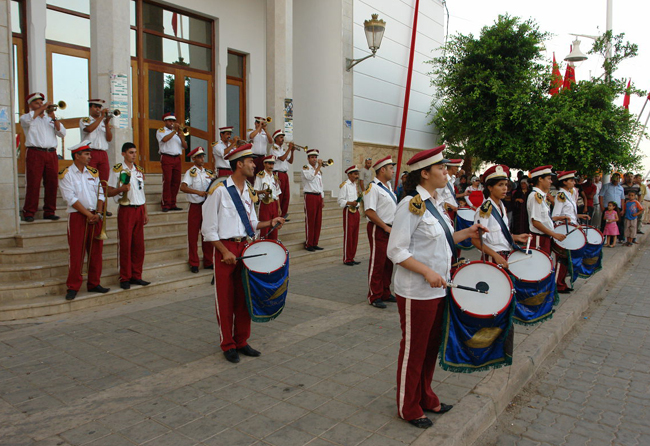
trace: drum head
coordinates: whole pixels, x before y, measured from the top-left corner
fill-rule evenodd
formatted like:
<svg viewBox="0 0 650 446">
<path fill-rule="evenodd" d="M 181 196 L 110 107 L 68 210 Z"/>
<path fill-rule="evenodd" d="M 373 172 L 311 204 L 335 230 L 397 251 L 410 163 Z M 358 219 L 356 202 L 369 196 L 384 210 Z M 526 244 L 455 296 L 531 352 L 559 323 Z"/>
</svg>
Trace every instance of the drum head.
<svg viewBox="0 0 650 446">
<path fill-rule="evenodd" d="M 552 271 L 552 259 L 545 253 L 537 249 L 531 248 L 529 255 L 522 251 L 515 251 L 510 254 L 507 259 L 508 263 L 517 261 L 509 265 L 508 269 L 518 280 L 530 282 L 539 282 L 549 277 Z"/>
<path fill-rule="evenodd" d="M 460 309 L 472 316 L 480 318 L 489 318 L 497 314 L 502 314 L 508 307 L 511 301 L 513 287 L 509 277 L 503 270 L 492 263 L 476 261 L 460 267 L 454 275 L 453 280 L 454 284 L 472 287 L 476 287 L 478 283 L 485 282 L 489 287 L 489 293 L 486 294 L 452 288 L 451 293 L 453 300 Z"/>
<path fill-rule="evenodd" d="M 287 260 L 288 255 L 286 250 L 282 244 L 274 240 L 258 240 L 247 246 L 242 253 L 242 257 L 261 254 L 266 254 L 261 256 L 241 260 L 247 269 L 254 272 L 268 274 L 276 271 L 285 265 Z"/>
<path fill-rule="evenodd" d="M 570 250 L 576 250 L 580 249 L 586 245 L 587 241 L 585 235 L 576 225 L 572 224 L 568 224 L 568 232 L 569 234 L 565 240 L 561 241 L 554 239 L 553 240 L 554 243 L 563 248 Z M 554 231 L 558 233 L 566 235 L 567 233 L 567 225 L 563 223 L 555 227 Z"/>
<path fill-rule="evenodd" d="M 457 216 L 462 219 L 468 221 L 473 222 L 476 212 L 475 210 L 468 208 L 458 208 L 457 211 Z"/>
<path fill-rule="evenodd" d="M 593 226 L 587 225 L 580 226 L 581 227 L 586 237 L 588 244 L 595 245 L 602 245 L 604 242 L 604 237 L 602 233 L 598 229 Z"/>
<path fill-rule="evenodd" d="M 482 191 L 472 191 L 468 197 L 467 198 L 467 199 L 472 205 L 476 207 L 480 207 L 485 199 Z M 473 221 L 473 216 L 472 219 Z"/>
</svg>

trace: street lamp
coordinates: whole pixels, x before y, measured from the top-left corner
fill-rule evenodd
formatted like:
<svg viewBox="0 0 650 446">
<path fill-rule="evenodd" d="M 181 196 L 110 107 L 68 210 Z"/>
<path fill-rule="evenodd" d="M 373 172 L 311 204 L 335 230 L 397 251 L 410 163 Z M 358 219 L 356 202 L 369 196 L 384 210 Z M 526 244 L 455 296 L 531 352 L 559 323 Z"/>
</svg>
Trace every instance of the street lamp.
<svg viewBox="0 0 650 446">
<path fill-rule="evenodd" d="M 371 54 L 360 59 L 354 59 L 346 58 L 346 71 L 350 71 L 352 67 L 365 60 L 371 57 L 374 57 L 381 44 L 386 25 L 385 21 L 379 19 L 377 14 L 372 14 L 370 20 L 364 21 L 364 29 L 369 49 L 371 50 Z"/>
<path fill-rule="evenodd" d="M 576 38 L 572 44 L 572 49 L 570 54 L 566 56 L 564 60 L 568 62 L 580 62 L 586 60 L 588 58 L 580 49 L 580 45 L 581 41 Z"/>
</svg>

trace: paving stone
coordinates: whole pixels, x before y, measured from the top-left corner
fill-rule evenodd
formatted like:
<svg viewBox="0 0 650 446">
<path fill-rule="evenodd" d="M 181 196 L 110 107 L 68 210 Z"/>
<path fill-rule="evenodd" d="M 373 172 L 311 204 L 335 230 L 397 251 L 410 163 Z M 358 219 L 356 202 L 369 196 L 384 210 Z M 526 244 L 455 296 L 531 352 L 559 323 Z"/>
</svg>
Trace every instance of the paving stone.
<svg viewBox="0 0 650 446">
<path fill-rule="evenodd" d="M 265 442 L 275 446 L 301 446 L 306 445 L 309 441 L 313 440 L 315 436 L 289 426 L 286 426 L 265 438 Z"/>
<path fill-rule="evenodd" d="M 232 429 L 228 429 L 210 438 L 203 441 L 202 444 L 210 446 L 220 446 L 224 445 L 233 446 L 248 446 L 256 443 L 258 440 L 237 430 Z"/>
<path fill-rule="evenodd" d="M 176 432 L 193 439 L 197 441 L 202 441 L 211 437 L 228 428 L 227 426 L 218 422 L 213 417 L 203 417 L 185 425 L 177 429 Z"/>
<path fill-rule="evenodd" d="M 201 417 L 201 415 L 185 407 L 178 406 L 161 413 L 153 417 L 153 419 L 166 426 L 172 429 L 174 429 L 184 425 Z"/>
<path fill-rule="evenodd" d="M 98 421 L 113 431 L 118 431 L 144 421 L 145 416 L 138 412 L 132 409 L 126 409 L 106 416 L 99 419 Z"/>
<path fill-rule="evenodd" d="M 176 432 L 170 432 L 163 435 L 143 444 L 147 446 L 193 446 L 197 444 L 195 440 L 187 437 Z"/>
<path fill-rule="evenodd" d="M 315 436 L 319 436 L 339 423 L 339 420 L 335 420 L 330 418 L 313 413 L 310 413 L 298 419 L 290 424 L 291 427 L 314 435 Z"/>
<path fill-rule="evenodd" d="M 152 420 L 145 420 L 145 421 L 119 431 L 119 433 L 125 436 L 136 443 L 143 443 L 159 437 L 169 432 L 168 428 Z"/>
<path fill-rule="evenodd" d="M 72 444 L 79 445 L 83 445 L 108 435 L 111 433 L 111 429 L 98 422 L 94 421 L 62 433 L 61 437 Z"/>
<path fill-rule="evenodd" d="M 236 429 L 258 439 L 262 439 L 279 429 L 282 426 L 277 421 L 268 417 L 263 414 L 260 414 L 248 419 L 245 423 L 240 423 Z"/>
</svg>

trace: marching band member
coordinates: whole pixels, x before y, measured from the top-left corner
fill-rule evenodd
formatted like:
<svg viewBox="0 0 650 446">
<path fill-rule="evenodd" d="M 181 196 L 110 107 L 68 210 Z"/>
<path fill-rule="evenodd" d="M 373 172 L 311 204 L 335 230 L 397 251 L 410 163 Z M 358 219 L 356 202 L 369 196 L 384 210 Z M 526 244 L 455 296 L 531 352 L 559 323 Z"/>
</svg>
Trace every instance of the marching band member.
<svg viewBox="0 0 650 446">
<path fill-rule="evenodd" d="M 239 137 L 237 136 L 231 139 L 233 128 L 232 126 L 228 127 L 223 127 L 219 128 L 220 136 L 220 140 L 215 144 L 213 144 L 213 153 L 216 175 L 221 177 L 224 176 L 228 176 L 232 175 L 229 163 L 225 160 L 225 156 L 236 147 Z"/>
<path fill-rule="evenodd" d="M 343 255 L 343 263 L 349 267 L 361 263 L 354 260 L 357 249 L 360 219 L 359 208 L 359 195 L 356 182 L 359 177 L 359 170 L 355 164 L 345 169 L 348 179 L 341 184 L 337 202 L 343 210 L 343 228 L 344 232 Z"/>
<path fill-rule="evenodd" d="M 294 143 L 289 141 L 288 148 L 283 147 L 285 135 L 279 128 L 273 135 L 274 144 L 271 153 L 275 156 L 276 160 L 273 172 L 276 173 L 279 181 L 282 193 L 280 197 L 280 213 L 283 217 L 287 215 L 290 201 L 290 185 L 288 173 L 289 165 L 293 164 L 294 156 Z"/>
<path fill-rule="evenodd" d="M 113 138 L 110 121 L 113 116 L 108 109 L 102 108 L 106 102 L 101 99 L 88 99 L 89 109 L 89 117 L 80 119 L 79 124 L 80 133 L 82 141 L 86 140 L 90 141 L 91 153 L 91 159 L 89 165 L 99 171 L 99 178 L 102 183 L 102 187 L 104 187 L 109 178 L 110 166 L 107 153 L 109 145 Z M 107 212 L 107 216 L 111 216 L 111 212 Z"/>
<path fill-rule="evenodd" d="M 203 167 L 205 162 L 205 152 L 203 148 L 199 146 L 190 152 L 188 156 L 194 162 L 194 166 L 185 173 L 179 189 L 186 194 L 190 205 L 188 212 L 188 247 L 190 271 L 197 274 L 199 270 L 199 260 L 197 242 L 201 228 L 202 222 L 202 206 L 207 196 L 207 189 L 213 177 L 213 172 Z M 213 247 L 211 243 L 204 240 L 202 235 L 203 264 L 205 269 L 213 269 Z"/>
<path fill-rule="evenodd" d="M 166 127 L 160 128 L 156 134 L 159 145 L 159 150 L 161 157 L 161 165 L 163 173 L 163 185 L 162 200 L 161 204 L 163 212 L 181 210 L 183 209 L 176 206 L 176 201 L 181 181 L 181 167 L 182 163 L 181 156 L 188 147 L 186 140 L 181 127 L 176 121 L 174 113 L 167 113 L 162 116 Z"/>
<path fill-rule="evenodd" d="M 58 159 L 56 150 L 58 145 L 57 136 L 63 139 L 66 135 L 66 130 L 62 123 L 56 118 L 54 110 L 47 112 L 47 108 L 53 104 L 49 102 L 44 102 L 45 98 L 42 93 L 35 92 L 27 96 L 27 103 L 30 111 L 20 117 L 20 123 L 25 135 L 25 145 L 27 149 L 25 160 L 25 200 L 23 210 L 23 219 L 27 222 L 34 222 L 34 215 L 38 209 L 41 179 L 43 180 L 44 194 L 43 219 L 57 220 L 61 217 L 55 215 L 58 183 Z"/>
<path fill-rule="evenodd" d="M 253 146 L 252 148 L 253 154 L 257 157 L 254 159 L 255 165 L 255 176 L 260 171 L 264 169 L 262 160 L 268 153 L 268 146 L 273 144 L 273 140 L 270 133 L 267 132 L 267 125 L 268 123 L 267 118 L 261 117 L 255 117 L 254 130 L 248 133 L 247 139 L 252 141 Z M 252 175 L 250 181 L 254 181 Z"/>
<path fill-rule="evenodd" d="M 263 160 L 264 170 L 259 172 L 256 176 L 253 188 L 259 196 L 263 197 L 259 204 L 259 219 L 263 221 L 272 220 L 280 215 L 280 198 L 282 193 L 277 175 L 273 174 L 274 165 L 276 162 L 274 155 L 267 155 Z M 260 237 L 278 240 L 278 231 L 276 230 L 269 235 L 269 228 L 260 229 Z"/>
<path fill-rule="evenodd" d="M 227 360 L 234 363 L 240 362 L 239 353 L 249 356 L 260 356 L 260 352 L 252 348 L 247 342 L 250 335 L 251 319 L 246 306 L 241 274 L 243 263 L 236 258 L 242 255 L 248 241 L 254 237 L 255 231 L 285 222 L 282 217 L 277 217 L 270 221 L 259 222 L 253 205 L 258 198 L 251 185 L 245 179 L 254 175 L 255 167 L 251 145 L 245 144 L 225 155 L 234 173 L 226 181 L 214 184 L 210 189 L 203 207 L 203 218 L 202 231 L 205 240 L 211 242 L 215 249 L 214 261 L 216 304 L 216 314 L 219 326 L 221 342 L 220 346 Z"/>
<path fill-rule="evenodd" d="M 323 250 L 318 245 L 320 235 L 322 219 L 322 210 L 324 206 L 323 199 L 324 195 L 322 177 L 322 173 L 323 161 L 318 158 L 319 152 L 317 149 L 309 149 L 306 154 L 308 158 L 308 165 L 303 165 L 302 176 L 302 183 L 304 195 L 305 211 L 305 226 L 306 234 L 305 249 L 308 251 Z"/>
<path fill-rule="evenodd" d="M 74 300 L 83 282 L 82 272 L 85 254 L 88 254 L 88 267 L 87 288 L 89 292 L 107 293 L 109 289 L 101 286 L 103 240 L 96 239 L 102 228 L 101 214 L 105 204 L 105 199 L 99 176 L 98 170 L 89 166 L 91 155 L 90 141 L 86 140 L 70 149 L 74 162 L 59 173 L 59 184 L 63 197 L 67 203 L 68 222 L 69 270 L 66 283 L 67 289 L 65 300 Z"/>
<path fill-rule="evenodd" d="M 527 208 L 529 219 L 529 229 L 533 236 L 533 240 L 536 248 L 541 250 L 550 256 L 552 255 L 551 246 L 552 238 L 562 241 L 567 237 L 554 231 L 554 226 L 547 197 L 549 191 L 552 183 L 552 166 L 547 165 L 538 167 L 529 172 L 533 188 L 527 199 Z"/>
<path fill-rule="evenodd" d="M 395 297 L 391 294 L 390 289 L 393 267 L 393 263 L 385 254 L 397 204 L 397 199 L 391 188 L 390 181 L 393 177 L 395 164 L 389 155 L 377 161 L 373 167 L 376 173 L 375 177 L 367 186 L 363 197 L 366 217 L 368 221 L 367 230 L 371 252 L 369 261 L 368 278 L 369 289 L 367 298 L 370 305 L 382 309 L 387 307 L 384 301 L 395 302 Z"/>
<path fill-rule="evenodd" d="M 439 414 L 449 411 L 453 406 L 442 403 L 432 389 L 431 384 L 442 335 L 442 325 L 447 282 L 450 278 L 452 252 L 452 245 L 469 237 L 476 238 L 479 228 L 487 229 L 476 224 L 466 229 L 454 233 L 452 223 L 443 209 L 444 203 L 436 191 L 447 183 L 445 172 L 445 160 L 442 155 L 444 145 L 417 154 L 407 162 L 411 170 L 407 178 L 405 187 L 407 195 L 397 206 L 387 252 L 389 259 L 398 265 L 395 277 L 395 289 L 402 333 L 398 359 L 397 382 L 397 398 L 398 415 L 416 427 L 427 428 L 433 424 L 423 411 Z"/>
<path fill-rule="evenodd" d="M 457 196 L 455 188 L 456 174 L 460 168 L 463 162 L 463 159 L 450 159 L 447 165 L 447 183 L 444 187 L 439 189 L 438 193 L 442 198 L 450 214 L 451 221 L 454 221 L 456 212 L 458 207 Z M 464 194 L 460 194 L 460 196 L 464 196 Z"/>
<path fill-rule="evenodd" d="M 151 283 L 143 280 L 142 275 L 145 251 L 144 234 L 144 227 L 149 221 L 146 205 L 144 186 L 145 173 L 143 168 L 135 164 L 137 152 L 135 144 L 127 142 L 122 145 L 122 155 L 125 162 L 114 165 L 110 173 L 107 197 L 115 197 L 115 201 L 119 203 L 119 199 L 124 196 L 128 197 L 129 204 L 120 204 L 118 208 L 119 260 L 119 272 L 120 288 L 129 290 L 131 284 L 145 286 Z M 120 184 L 120 177 L 123 172 L 128 172 L 130 179 L 129 184 Z"/>
</svg>

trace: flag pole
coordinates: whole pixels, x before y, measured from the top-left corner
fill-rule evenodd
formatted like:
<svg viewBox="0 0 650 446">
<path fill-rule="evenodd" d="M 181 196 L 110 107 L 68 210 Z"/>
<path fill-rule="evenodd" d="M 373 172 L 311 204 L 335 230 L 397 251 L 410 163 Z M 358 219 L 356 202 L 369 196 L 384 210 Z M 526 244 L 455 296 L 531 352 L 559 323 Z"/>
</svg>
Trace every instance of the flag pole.
<svg viewBox="0 0 650 446">
<path fill-rule="evenodd" d="M 638 116 L 637 119 L 635 126 L 638 125 L 639 122 L 646 106 L 646 105 L 650 99 L 650 93 L 646 98 L 646 99 Z"/>
<path fill-rule="evenodd" d="M 644 132 L 650 119 L 650 112 L 647 117 L 638 139 L 635 149 L 635 153 L 638 150 L 640 143 L 641 140 Z"/>
</svg>

